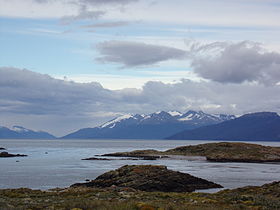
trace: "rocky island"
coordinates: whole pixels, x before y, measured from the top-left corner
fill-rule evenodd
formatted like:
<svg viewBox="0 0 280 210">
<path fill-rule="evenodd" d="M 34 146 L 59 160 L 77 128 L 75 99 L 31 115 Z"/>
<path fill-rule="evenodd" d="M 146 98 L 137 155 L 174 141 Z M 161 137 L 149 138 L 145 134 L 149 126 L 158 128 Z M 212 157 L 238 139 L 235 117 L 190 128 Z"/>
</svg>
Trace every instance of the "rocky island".
<svg viewBox="0 0 280 210">
<path fill-rule="evenodd" d="M 0 158 L 16 157 L 24 157 L 28 155 L 20 154 L 11 154 L 7 152 L 0 152 Z"/>
<path fill-rule="evenodd" d="M 72 187 L 78 187 L 82 186 L 87 187 L 95 187 L 102 188 L 114 186 L 119 187 L 127 187 L 132 188 L 138 190 L 152 192 L 156 191 L 167 192 L 191 192 L 199 189 L 222 188 L 222 186 L 218 184 L 199 178 L 193 176 L 188 174 L 176 171 L 168 170 L 166 166 L 146 165 L 126 165 L 116 170 L 110 171 L 96 178 L 96 179 L 86 183 L 80 183 L 72 185 Z"/>
<path fill-rule="evenodd" d="M 5 148 L 1 147 L 0 146 L 0 150 L 7 150 Z"/>
<path fill-rule="evenodd" d="M 254 163 L 273 162 L 280 162 L 280 147 L 276 147 L 264 146 L 256 144 L 243 143 L 235 142 L 220 142 L 218 143 L 210 143 L 195 145 L 176 147 L 178 148 L 170 149 L 165 151 L 149 150 L 137 150 L 129 152 L 122 152 L 106 154 L 102 156 L 125 157 L 136 157 L 140 158 L 147 157 L 165 158 L 168 157 L 173 158 L 171 157 L 175 155 L 186 156 L 204 156 L 208 161 L 225 162 L 250 162 Z"/>
</svg>

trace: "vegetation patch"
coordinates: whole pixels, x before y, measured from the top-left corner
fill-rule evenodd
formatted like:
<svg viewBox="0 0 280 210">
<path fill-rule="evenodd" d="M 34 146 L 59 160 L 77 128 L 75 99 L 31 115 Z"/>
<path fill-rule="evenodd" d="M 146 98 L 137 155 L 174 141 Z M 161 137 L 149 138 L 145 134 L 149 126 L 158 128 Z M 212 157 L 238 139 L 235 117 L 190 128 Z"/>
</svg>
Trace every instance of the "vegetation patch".
<svg viewBox="0 0 280 210">
<path fill-rule="evenodd" d="M 148 192 L 122 187 L 92 188 L 78 187 L 74 188 L 58 189 L 51 191 L 45 191 L 25 189 L 12 189 L 0 190 L 0 209 L 6 210 L 17 209 L 25 210 L 30 209 L 40 209 L 83 210 L 95 209 L 106 210 L 142 210 L 146 209 L 167 210 L 178 210 L 185 209 L 196 210 L 213 209 L 222 210 L 227 209 L 231 210 L 246 209 L 263 209 L 272 210 L 280 209 L 280 182 L 276 182 L 257 187 L 247 187 L 230 190 L 225 190 L 211 194 L 207 193 L 165 192 Z"/>
</svg>

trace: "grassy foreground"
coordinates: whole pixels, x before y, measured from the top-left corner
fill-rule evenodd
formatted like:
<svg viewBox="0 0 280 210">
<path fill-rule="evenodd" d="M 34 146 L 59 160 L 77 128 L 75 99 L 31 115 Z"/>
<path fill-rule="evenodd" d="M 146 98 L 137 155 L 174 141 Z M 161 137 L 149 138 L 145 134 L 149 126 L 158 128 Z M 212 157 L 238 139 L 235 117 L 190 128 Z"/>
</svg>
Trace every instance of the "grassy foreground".
<svg viewBox="0 0 280 210">
<path fill-rule="evenodd" d="M 247 187 L 230 190 L 224 190 L 214 194 L 202 193 L 174 193 L 152 192 L 146 192 L 135 190 L 131 188 L 123 188 L 113 187 L 101 189 L 95 188 L 76 188 L 58 189 L 50 191 L 45 191 L 26 189 L 10 189 L 0 190 L 0 210 L 21 209 L 67 209 L 78 210 L 82 209 L 121 210 L 161 210 L 166 209 L 170 210 L 174 209 L 195 209 L 199 210 L 208 209 L 262 209 L 280 209 L 280 182 L 273 183 L 264 185 L 260 187 Z"/>
</svg>

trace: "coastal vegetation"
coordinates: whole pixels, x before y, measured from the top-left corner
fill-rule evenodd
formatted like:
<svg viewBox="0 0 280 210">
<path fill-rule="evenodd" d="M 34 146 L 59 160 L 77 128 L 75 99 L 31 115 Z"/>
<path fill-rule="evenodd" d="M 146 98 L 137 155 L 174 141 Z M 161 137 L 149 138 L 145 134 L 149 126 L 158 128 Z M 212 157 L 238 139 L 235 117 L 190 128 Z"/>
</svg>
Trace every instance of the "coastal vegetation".
<svg viewBox="0 0 280 210">
<path fill-rule="evenodd" d="M 20 189 L 4 189 L 0 190 L 0 209 L 4 210 L 19 209 L 23 210 L 32 209 L 36 209 L 87 210 L 91 209 L 112 210 L 179 210 L 183 209 L 198 210 L 209 209 L 222 210 L 226 209 L 231 210 L 245 209 L 260 210 L 262 209 L 271 210 L 280 208 L 280 181 L 255 187 L 250 186 L 231 190 L 225 190 L 215 193 L 200 193 L 194 192 L 190 193 L 180 192 L 147 192 L 125 187 L 118 187 L 114 186 L 106 188 L 73 187 L 64 189 L 56 189 L 49 191 L 34 190 L 22 188 Z"/>
</svg>

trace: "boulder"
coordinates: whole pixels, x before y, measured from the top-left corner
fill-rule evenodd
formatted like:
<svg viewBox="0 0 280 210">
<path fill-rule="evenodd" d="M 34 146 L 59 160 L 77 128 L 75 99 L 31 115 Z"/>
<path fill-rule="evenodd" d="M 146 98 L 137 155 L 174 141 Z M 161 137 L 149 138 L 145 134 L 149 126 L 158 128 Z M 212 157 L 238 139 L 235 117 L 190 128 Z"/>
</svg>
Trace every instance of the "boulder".
<svg viewBox="0 0 280 210">
<path fill-rule="evenodd" d="M 78 183 L 71 186 L 74 187 L 94 187 L 101 188 L 114 186 L 119 187 L 126 187 L 132 188 L 138 190 L 151 192 L 155 191 L 168 192 L 192 192 L 198 189 L 223 188 L 218 184 L 199 178 L 193 176 L 186 173 L 182 173 L 177 171 L 168 170 L 166 166 L 148 165 L 126 165 L 118 169 L 110 171 L 103 174 L 96 178 L 96 179 L 86 183 Z"/>
</svg>

